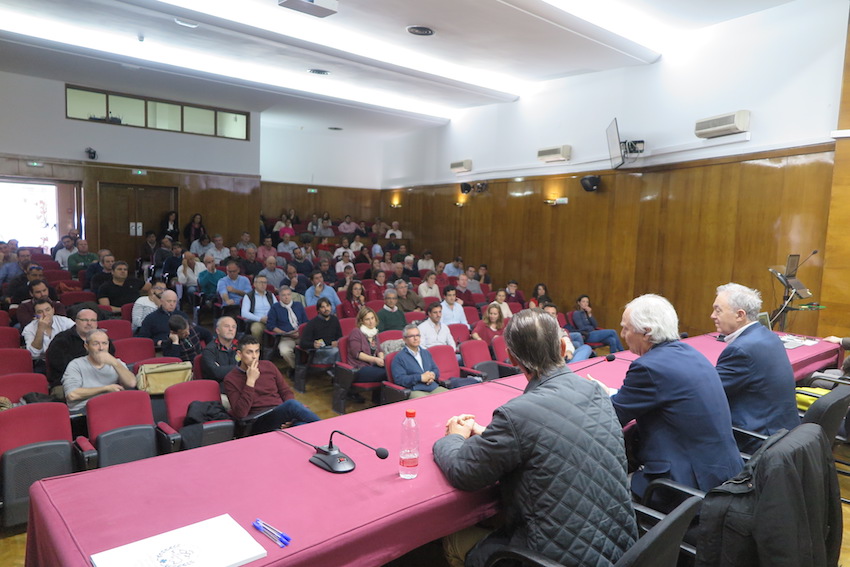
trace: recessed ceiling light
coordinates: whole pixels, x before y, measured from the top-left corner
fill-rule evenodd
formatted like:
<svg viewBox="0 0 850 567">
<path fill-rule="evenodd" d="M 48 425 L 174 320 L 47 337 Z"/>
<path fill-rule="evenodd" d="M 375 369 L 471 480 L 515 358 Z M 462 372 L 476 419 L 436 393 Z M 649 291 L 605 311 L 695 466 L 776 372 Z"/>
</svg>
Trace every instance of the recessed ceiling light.
<svg viewBox="0 0 850 567">
<path fill-rule="evenodd" d="M 344 129 L 341 127 L 328 127 L 329 130 L 336 131 L 341 131 Z"/>
<path fill-rule="evenodd" d="M 192 29 L 198 28 L 200 23 L 194 21 L 186 20 L 175 17 L 174 20 L 175 23 L 180 26 Z"/>
<path fill-rule="evenodd" d="M 409 34 L 420 36 L 430 36 L 435 34 L 435 31 L 431 28 L 426 26 L 418 25 L 411 25 L 406 28 Z"/>
<path fill-rule="evenodd" d="M 324 76 L 330 74 L 330 71 L 324 69 L 314 68 L 310 68 L 312 69 L 308 69 L 308 72 L 312 74 L 320 75 Z"/>
</svg>

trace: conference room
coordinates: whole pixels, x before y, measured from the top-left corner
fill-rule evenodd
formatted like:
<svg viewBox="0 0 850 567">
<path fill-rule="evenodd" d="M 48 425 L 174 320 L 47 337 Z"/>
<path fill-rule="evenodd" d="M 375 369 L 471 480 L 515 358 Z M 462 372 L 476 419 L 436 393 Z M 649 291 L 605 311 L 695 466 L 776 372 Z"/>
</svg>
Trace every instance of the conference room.
<svg viewBox="0 0 850 567">
<path fill-rule="evenodd" d="M 767 312 L 783 305 L 783 287 L 767 269 L 785 265 L 788 254 L 813 255 L 797 272 L 813 295 L 792 305 L 814 302 L 825 308 L 789 312 L 786 330 L 810 337 L 845 336 L 850 303 L 845 292 L 846 129 L 848 122 L 844 75 L 848 6 L 837 0 L 725 3 L 708 8 L 680 6 L 658 0 L 637 3 L 599 2 L 600 15 L 574 3 L 515 0 L 491 4 L 437 1 L 402 7 L 388 1 L 340 0 L 333 13 L 321 18 L 275 2 L 246 2 L 236 11 L 226 3 L 81 1 L 62 4 L 10 0 L 0 3 L 0 181 L 56 185 L 57 236 L 78 227 L 95 250 L 108 245 L 132 262 L 148 228 L 157 228 L 162 211 L 175 210 L 182 225 L 200 211 L 205 224 L 233 244 L 248 229 L 256 241 L 258 221 L 294 207 L 302 217 L 327 211 L 336 219 L 398 221 L 414 255 L 429 249 L 444 262 L 457 256 L 486 265 L 496 285 L 515 279 L 527 294 L 537 282 L 547 282 L 554 302 L 567 311 L 580 293 L 594 298 L 594 316 L 608 328 L 617 328 L 624 304 L 644 292 L 665 295 L 678 310 L 681 331 L 695 337 L 715 331 L 709 316 L 716 286 L 733 280 L 761 291 Z M 116 105 L 90 113 L 70 108 L 80 92 Z M 719 116 L 731 121 L 722 135 L 706 134 L 699 124 Z M 210 113 L 243 129 L 208 129 Z M 134 123 L 137 105 L 157 109 L 165 122 L 153 122 L 153 110 Z M 183 118 L 179 127 L 163 118 L 175 106 Z M 413 35 L 407 26 L 430 27 L 434 35 Z"/>
</svg>

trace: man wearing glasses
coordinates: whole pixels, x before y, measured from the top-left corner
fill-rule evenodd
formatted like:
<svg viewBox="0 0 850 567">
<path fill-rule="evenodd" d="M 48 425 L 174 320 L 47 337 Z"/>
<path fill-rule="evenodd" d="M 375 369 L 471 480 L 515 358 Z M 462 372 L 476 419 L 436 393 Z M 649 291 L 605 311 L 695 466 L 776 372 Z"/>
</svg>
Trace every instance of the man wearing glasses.
<svg viewBox="0 0 850 567">
<path fill-rule="evenodd" d="M 421 337 L 418 327 L 414 324 L 410 324 L 404 327 L 403 336 L 405 347 L 394 358 L 391 366 L 394 383 L 411 390 L 410 399 L 416 398 L 431 394 L 449 391 L 438 384 L 440 372 L 432 357 L 428 351 L 420 347 Z"/>
<path fill-rule="evenodd" d="M 64 400 L 64 390 L 62 386 L 62 378 L 69 363 L 76 358 L 83 357 L 88 354 L 85 341 L 88 334 L 97 328 L 98 320 L 97 315 L 92 309 L 82 309 L 76 314 L 73 327 L 57 334 L 52 340 L 47 350 L 46 357 L 48 368 L 48 381 L 51 395 L 60 400 Z M 114 346 L 110 341 L 108 352 L 114 355 Z"/>
</svg>

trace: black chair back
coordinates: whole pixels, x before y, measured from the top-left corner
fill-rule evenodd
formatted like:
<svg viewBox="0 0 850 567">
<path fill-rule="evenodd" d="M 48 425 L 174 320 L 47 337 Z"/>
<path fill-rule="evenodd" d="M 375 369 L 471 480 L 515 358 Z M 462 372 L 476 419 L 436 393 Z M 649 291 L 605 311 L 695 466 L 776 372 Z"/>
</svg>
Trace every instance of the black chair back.
<svg viewBox="0 0 850 567">
<path fill-rule="evenodd" d="M 822 427 L 828 439 L 833 443 L 846 416 L 850 407 L 850 385 L 840 385 L 815 401 L 806 412 L 802 420 L 803 423 L 815 423 Z"/>
</svg>

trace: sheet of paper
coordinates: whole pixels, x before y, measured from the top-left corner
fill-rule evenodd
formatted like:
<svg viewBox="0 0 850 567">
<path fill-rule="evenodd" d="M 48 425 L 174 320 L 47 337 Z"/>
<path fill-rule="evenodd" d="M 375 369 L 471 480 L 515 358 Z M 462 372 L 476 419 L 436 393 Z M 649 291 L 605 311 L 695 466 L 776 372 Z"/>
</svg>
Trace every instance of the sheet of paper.
<svg viewBox="0 0 850 567">
<path fill-rule="evenodd" d="M 91 559 L 94 567 L 239 567 L 267 555 L 266 550 L 242 527 L 228 514 L 216 517 L 92 555 Z"/>
</svg>

